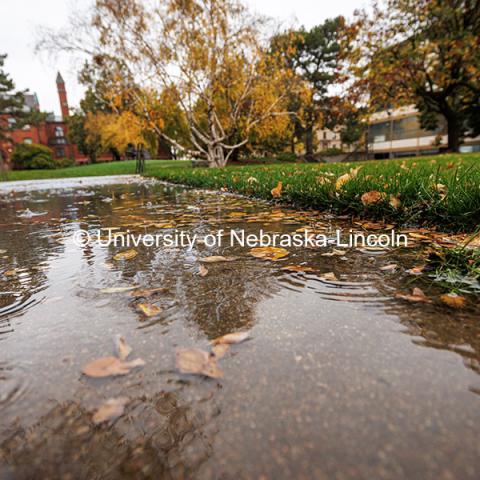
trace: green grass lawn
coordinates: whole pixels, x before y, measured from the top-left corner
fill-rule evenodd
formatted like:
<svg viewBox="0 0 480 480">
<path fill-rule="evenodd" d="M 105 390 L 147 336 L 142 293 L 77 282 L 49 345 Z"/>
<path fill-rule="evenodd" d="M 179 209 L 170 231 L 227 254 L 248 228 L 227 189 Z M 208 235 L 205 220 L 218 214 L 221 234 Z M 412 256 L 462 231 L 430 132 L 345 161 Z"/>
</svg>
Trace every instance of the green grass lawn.
<svg viewBox="0 0 480 480">
<path fill-rule="evenodd" d="M 135 174 L 135 160 L 130 161 L 108 162 L 70 167 L 61 169 L 51 170 L 33 170 L 11 171 L 0 173 L 0 181 L 30 180 L 39 179 L 67 178 L 87 176 L 122 175 L 131 174 Z M 190 162 L 178 161 L 147 160 L 146 164 L 154 164 L 156 169 L 167 167 L 182 166 L 190 166 Z"/>
<path fill-rule="evenodd" d="M 303 207 L 334 211 L 338 213 L 414 226 L 438 226 L 444 229 L 474 231 L 480 224 L 480 154 L 446 154 L 439 156 L 333 164 L 284 164 L 231 167 L 225 169 L 191 168 L 159 168 L 155 165 L 148 165 L 146 175 L 176 183 L 211 189 L 223 189 L 265 199 L 272 199 L 272 189 L 282 182 L 283 186 L 281 195 L 275 201 Z M 362 201 L 362 194 L 376 190 L 377 202 L 365 205 L 366 201 Z M 347 180 L 341 187 L 337 180 L 343 175 L 361 166 L 357 175 Z"/>
</svg>

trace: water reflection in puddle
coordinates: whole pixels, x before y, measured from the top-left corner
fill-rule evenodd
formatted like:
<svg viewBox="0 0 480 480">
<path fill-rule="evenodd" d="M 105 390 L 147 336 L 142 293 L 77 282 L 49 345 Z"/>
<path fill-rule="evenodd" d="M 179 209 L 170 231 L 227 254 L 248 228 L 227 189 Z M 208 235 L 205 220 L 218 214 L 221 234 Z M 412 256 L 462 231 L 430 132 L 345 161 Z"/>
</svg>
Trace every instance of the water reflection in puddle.
<svg viewBox="0 0 480 480">
<path fill-rule="evenodd" d="M 73 232 L 111 227 L 113 232 L 154 233 L 179 229 L 201 237 L 224 227 L 250 231 L 291 232 L 308 225 L 329 235 L 341 224 L 326 216 L 285 209 L 245 199 L 147 183 L 7 195 L 0 200 L 0 260 L 0 463 L 6 478 L 383 478 L 479 478 L 480 336 L 479 310 L 473 303 L 464 311 L 448 311 L 439 305 L 409 304 L 394 298 L 395 291 L 408 289 L 411 278 L 404 271 L 384 272 L 379 268 L 393 262 L 411 268 L 417 256 L 417 250 L 394 250 L 384 253 L 349 250 L 342 256 L 323 257 L 324 250 L 290 248 L 290 256 L 275 263 L 252 258 L 245 247 L 212 249 L 198 243 L 192 250 L 181 248 L 160 249 L 139 247 L 136 258 L 126 261 L 112 260 L 120 248 L 73 245 Z M 233 348 L 221 362 L 226 375 L 221 381 L 179 374 L 175 369 L 174 352 L 177 347 L 208 348 L 209 341 L 221 335 L 248 329 L 251 340 Z M 120 332 L 147 366 L 124 377 L 91 380 L 80 374 L 81 367 L 93 359 L 113 354 L 113 338 Z M 129 397 L 126 413 L 111 426 L 93 426 L 90 413 L 107 398 Z M 162 311 L 148 318 L 137 309 L 142 300 L 129 292 L 101 293 L 105 289 L 131 286 L 162 289 L 147 299 Z M 208 276 L 199 277 L 199 258 L 211 255 L 237 256 L 235 262 L 208 264 Z M 281 270 L 288 265 L 309 267 L 313 271 L 297 272 Z M 433 299 L 440 291 L 428 284 L 424 289 Z M 26 210 L 48 214 L 18 216 Z"/>
</svg>

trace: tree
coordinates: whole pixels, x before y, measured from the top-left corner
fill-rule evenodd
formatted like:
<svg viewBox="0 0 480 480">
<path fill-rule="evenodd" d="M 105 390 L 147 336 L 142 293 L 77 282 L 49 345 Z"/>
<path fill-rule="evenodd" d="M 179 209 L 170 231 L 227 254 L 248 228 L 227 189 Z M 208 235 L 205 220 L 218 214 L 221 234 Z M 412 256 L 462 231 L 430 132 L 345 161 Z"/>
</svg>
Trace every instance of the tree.
<svg viewBox="0 0 480 480">
<path fill-rule="evenodd" d="M 290 90 L 289 110 L 294 112 L 295 130 L 298 136 L 303 136 L 305 141 L 306 159 L 310 161 L 314 160 L 314 135 L 315 129 L 320 123 L 324 127 L 330 123 L 330 112 L 336 97 L 331 90 L 334 85 L 341 82 L 340 71 L 340 32 L 345 22 L 342 16 L 334 19 L 327 19 L 323 24 L 316 26 L 309 30 L 304 29 L 294 32 L 288 32 L 272 38 L 272 47 L 274 51 L 279 52 L 287 66 L 302 80 L 296 84 L 296 88 Z"/>
<path fill-rule="evenodd" d="M 270 118 L 284 113 L 282 101 L 285 92 L 281 90 L 283 72 L 275 62 L 275 57 L 268 55 L 260 37 L 264 24 L 262 20 L 250 14 L 238 0 L 166 0 L 162 2 L 146 2 L 139 0 L 97 0 L 89 20 L 85 21 L 77 33 L 82 32 L 75 38 L 71 31 L 44 37 L 43 46 L 87 53 L 94 63 L 110 71 L 113 78 L 130 77 L 138 88 L 129 88 L 128 93 L 136 104 L 135 111 L 150 121 L 151 101 L 158 98 L 158 91 L 176 91 L 178 103 L 188 127 L 188 144 L 173 137 L 153 122 L 152 126 L 162 138 L 180 150 L 190 150 L 191 145 L 196 154 L 207 158 L 211 166 L 224 166 L 235 151 L 248 143 L 250 133 L 260 124 Z M 91 45 L 86 45 L 86 31 L 92 40 Z"/>
<path fill-rule="evenodd" d="M 351 68 L 356 77 L 355 87 L 366 95 L 371 110 L 390 108 L 414 103 L 419 111 L 420 123 L 423 128 L 432 129 L 437 128 L 439 116 L 443 116 L 447 124 L 448 136 L 448 150 L 457 152 L 463 136 L 479 134 L 478 119 L 480 115 L 480 2 L 476 0 L 386 0 L 382 3 L 376 2 L 371 15 L 361 11 L 348 31 L 349 57 Z"/>
</svg>

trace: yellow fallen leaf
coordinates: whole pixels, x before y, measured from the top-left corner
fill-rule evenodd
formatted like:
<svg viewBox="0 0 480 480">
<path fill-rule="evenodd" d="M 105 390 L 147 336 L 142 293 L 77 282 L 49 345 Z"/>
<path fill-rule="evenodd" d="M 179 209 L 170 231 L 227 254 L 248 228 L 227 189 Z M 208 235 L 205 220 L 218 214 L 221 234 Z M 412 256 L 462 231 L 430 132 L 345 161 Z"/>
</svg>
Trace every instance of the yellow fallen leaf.
<svg viewBox="0 0 480 480">
<path fill-rule="evenodd" d="M 289 255 L 289 253 L 286 249 L 279 247 L 257 247 L 251 249 L 249 253 L 256 258 L 267 260 L 276 261 Z"/>
<path fill-rule="evenodd" d="M 344 185 L 352 179 L 356 177 L 359 171 L 362 167 L 360 166 L 355 169 L 351 169 L 350 172 L 342 175 L 338 178 L 335 185 L 336 189 L 336 190 L 340 190 Z"/>
<path fill-rule="evenodd" d="M 423 272 L 425 268 L 425 265 L 420 265 L 422 266 L 417 266 L 407 270 L 407 274 L 408 273 L 412 275 L 421 275 Z"/>
<path fill-rule="evenodd" d="M 132 369 L 144 366 L 145 362 L 141 359 L 137 359 L 129 362 L 125 362 L 115 357 L 104 357 L 91 362 L 82 368 L 82 373 L 90 377 L 101 378 L 111 376 L 116 376 L 127 375 Z"/>
<path fill-rule="evenodd" d="M 128 260 L 135 258 L 138 254 L 137 250 L 132 249 L 117 253 L 113 258 L 115 261 Z"/>
<path fill-rule="evenodd" d="M 466 304 L 466 300 L 465 297 L 455 294 L 451 293 L 449 294 L 445 294 L 440 297 L 441 301 L 447 305 L 452 308 L 459 309 L 460 309 L 464 308 Z"/>
<path fill-rule="evenodd" d="M 381 271 L 395 271 L 397 269 L 398 265 L 396 264 L 391 264 L 381 267 L 380 268 Z"/>
<path fill-rule="evenodd" d="M 234 332 L 236 333 L 231 333 L 215 339 L 211 343 L 215 345 L 226 344 L 237 344 L 242 342 L 246 340 L 249 336 L 249 332 Z"/>
<path fill-rule="evenodd" d="M 208 272 L 208 270 L 205 266 L 201 265 L 199 267 L 199 274 L 202 278 L 203 277 L 207 276 Z"/>
<path fill-rule="evenodd" d="M 137 307 L 144 315 L 148 317 L 152 317 L 158 315 L 162 312 L 162 309 L 158 306 L 154 304 L 148 303 L 141 303 L 137 305 Z"/>
<path fill-rule="evenodd" d="M 206 263 L 210 263 L 227 262 L 231 262 L 236 260 L 236 257 L 215 256 L 209 256 L 211 257 L 205 257 L 200 259 L 201 262 Z"/>
<path fill-rule="evenodd" d="M 332 251 L 330 252 L 324 253 L 320 255 L 323 256 L 330 257 L 335 256 L 344 256 L 346 252 L 341 250 L 336 249 L 332 249 Z"/>
<path fill-rule="evenodd" d="M 223 358 L 230 348 L 229 344 L 217 344 L 212 347 L 212 353 L 215 357 L 217 359 Z"/>
<path fill-rule="evenodd" d="M 390 197 L 389 203 L 391 207 L 395 209 L 399 209 L 401 205 L 401 202 L 398 196 L 395 196 L 391 194 Z"/>
<path fill-rule="evenodd" d="M 334 273 L 332 272 L 327 272 L 327 273 L 320 275 L 320 277 L 322 280 L 329 281 L 337 281 L 338 279 Z"/>
<path fill-rule="evenodd" d="M 271 194 L 273 198 L 278 198 L 281 196 L 283 184 L 280 180 L 277 185 L 274 189 L 271 190 Z"/>
<path fill-rule="evenodd" d="M 113 398 L 109 399 L 102 404 L 97 410 L 92 417 L 93 422 L 96 424 L 100 424 L 107 421 L 112 421 L 123 415 L 125 408 L 129 401 L 128 397 L 121 397 L 119 398 Z"/>
<path fill-rule="evenodd" d="M 176 368 L 182 373 L 202 375 L 213 378 L 219 378 L 223 377 L 223 371 L 218 366 L 215 357 L 202 350 L 194 348 L 189 349 L 177 349 L 176 354 Z"/>
<path fill-rule="evenodd" d="M 252 176 L 247 179 L 247 183 L 251 185 L 254 183 L 258 183 L 258 182 L 257 178 L 256 178 Z"/>
<path fill-rule="evenodd" d="M 130 291 L 136 289 L 134 288 L 138 288 L 135 286 L 132 286 L 128 287 L 111 287 L 103 289 L 100 290 L 101 293 L 108 294 L 122 293 Z"/>
<path fill-rule="evenodd" d="M 313 272 L 314 270 L 313 268 L 304 266 L 294 265 L 290 265 L 288 266 L 282 267 L 281 271 L 282 270 L 294 272 L 304 273 L 305 272 Z"/>
<path fill-rule="evenodd" d="M 380 202 L 385 198 L 385 194 L 381 192 L 374 190 L 369 192 L 364 193 L 361 197 L 361 201 L 364 206 L 367 206 L 379 203 Z"/>
</svg>

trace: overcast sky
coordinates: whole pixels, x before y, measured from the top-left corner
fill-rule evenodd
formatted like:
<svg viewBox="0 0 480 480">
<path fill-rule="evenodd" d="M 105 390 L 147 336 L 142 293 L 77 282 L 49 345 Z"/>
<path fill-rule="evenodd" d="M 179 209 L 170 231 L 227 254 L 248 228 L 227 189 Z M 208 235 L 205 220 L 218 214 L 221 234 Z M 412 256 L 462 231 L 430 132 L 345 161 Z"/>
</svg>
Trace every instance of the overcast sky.
<svg viewBox="0 0 480 480">
<path fill-rule="evenodd" d="M 38 95 L 42 110 L 60 112 L 55 82 L 56 72 L 60 70 L 66 82 L 70 106 L 77 106 L 82 94 L 82 87 L 77 83 L 75 67 L 67 57 L 54 60 L 43 55 L 39 57 L 34 54 L 35 31 L 38 26 L 46 26 L 60 28 L 66 25 L 69 12 L 73 0 L 0 0 L 0 53 L 8 53 L 6 68 L 19 89 L 28 89 Z M 312 26 L 321 22 L 327 18 L 342 14 L 349 18 L 355 9 L 366 6 L 366 0 L 246 0 L 254 10 L 279 19 L 289 25 L 294 22 L 298 25 Z M 74 4 L 76 8 L 86 7 L 92 0 L 75 0 Z"/>
</svg>

